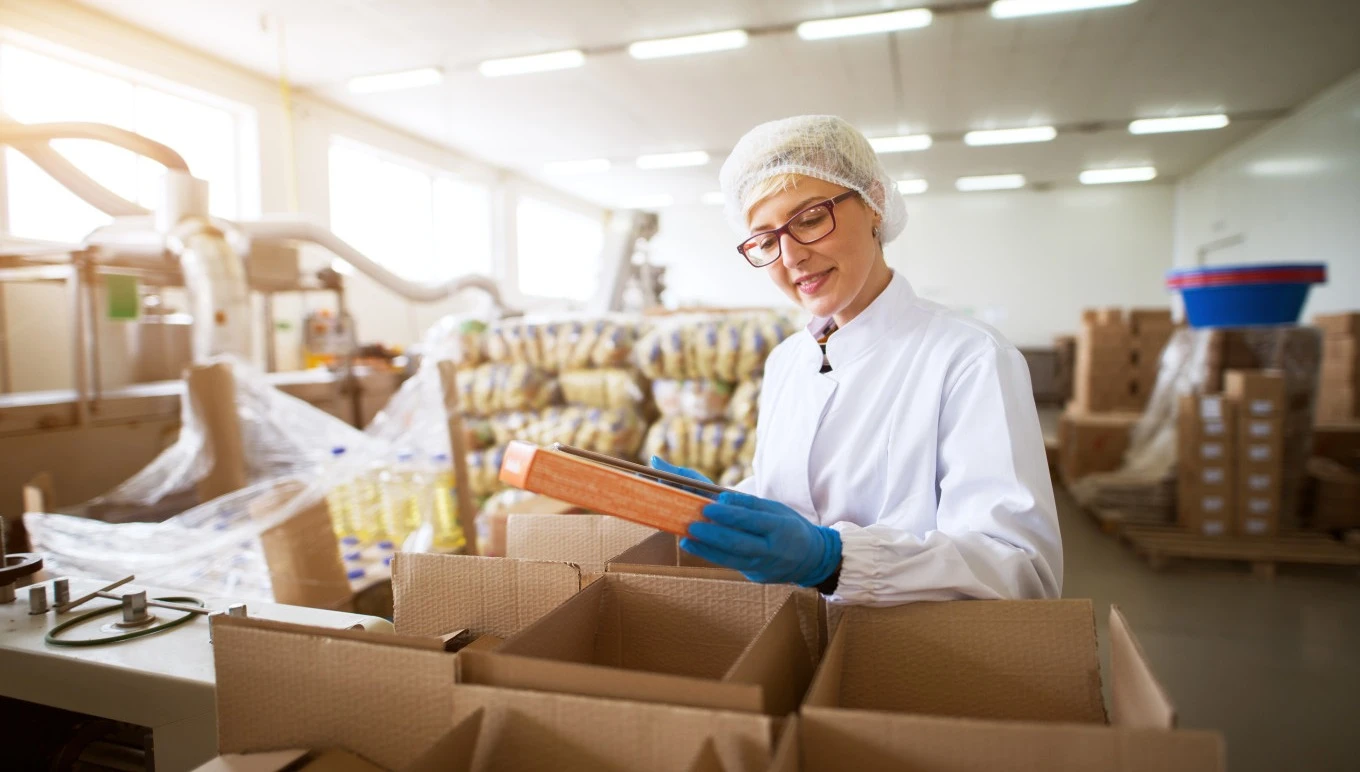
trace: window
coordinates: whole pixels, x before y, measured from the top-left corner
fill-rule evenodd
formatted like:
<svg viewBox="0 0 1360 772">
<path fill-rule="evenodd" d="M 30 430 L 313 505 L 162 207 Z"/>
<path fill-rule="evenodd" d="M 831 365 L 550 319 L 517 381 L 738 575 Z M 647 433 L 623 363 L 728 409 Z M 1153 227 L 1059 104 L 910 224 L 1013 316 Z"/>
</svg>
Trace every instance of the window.
<svg viewBox="0 0 1360 772">
<path fill-rule="evenodd" d="M 188 98 L 7 43 L 0 45 L 0 109 L 20 122 L 93 121 L 125 128 L 164 143 L 184 157 L 194 175 L 209 182 L 211 213 L 233 219 L 241 213 L 241 168 L 240 139 L 242 113 Z M 78 241 L 110 218 L 77 198 L 16 150 L 6 147 L 4 159 L 9 231 L 16 236 L 59 241 Z M 116 193 L 151 209 L 157 205 L 163 166 L 125 150 L 92 140 L 55 140 L 52 145 L 89 176 Z"/>
<path fill-rule="evenodd" d="M 598 284 L 604 229 L 600 219 L 530 197 L 520 197 L 516 211 L 517 233 L 517 260 L 520 291 L 527 296 L 590 300 Z"/>
<path fill-rule="evenodd" d="M 403 278 L 432 284 L 471 273 L 492 274 L 491 235 L 492 227 L 490 190 L 404 159 L 397 159 L 374 148 L 339 138 L 332 140 L 329 151 L 329 175 L 331 230 L 358 250 Z"/>
</svg>

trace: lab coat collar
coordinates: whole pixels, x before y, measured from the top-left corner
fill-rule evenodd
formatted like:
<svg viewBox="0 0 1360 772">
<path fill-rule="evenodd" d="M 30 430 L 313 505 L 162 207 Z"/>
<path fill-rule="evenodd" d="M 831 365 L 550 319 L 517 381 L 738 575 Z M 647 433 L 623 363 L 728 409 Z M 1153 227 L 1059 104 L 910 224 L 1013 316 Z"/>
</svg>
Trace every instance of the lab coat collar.
<svg viewBox="0 0 1360 772">
<path fill-rule="evenodd" d="M 838 329 L 827 341 L 826 356 L 833 371 L 852 362 L 872 350 L 896 325 L 903 316 L 902 311 L 917 298 L 908 280 L 894 270 L 893 277 L 887 287 L 867 308 L 843 327 Z M 815 354 L 820 367 L 821 350 L 816 340 L 823 335 L 833 321 L 831 317 L 814 317 L 807 326 L 812 351 L 808 354 Z"/>
</svg>

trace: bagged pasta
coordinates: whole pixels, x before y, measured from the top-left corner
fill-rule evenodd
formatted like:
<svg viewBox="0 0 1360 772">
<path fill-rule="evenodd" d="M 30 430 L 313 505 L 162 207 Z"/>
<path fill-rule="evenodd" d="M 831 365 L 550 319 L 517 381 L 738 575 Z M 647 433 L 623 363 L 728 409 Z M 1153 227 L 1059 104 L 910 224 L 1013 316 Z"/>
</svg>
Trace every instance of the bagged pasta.
<svg viewBox="0 0 1360 772">
<path fill-rule="evenodd" d="M 661 375 L 656 377 L 679 378 L 686 378 L 685 357 L 686 348 L 685 337 L 685 327 L 678 325 L 673 325 L 662 334 L 660 343 L 661 355 Z"/>
<path fill-rule="evenodd" d="M 733 487 L 749 477 L 753 476 L 753 472 L 749 467 L 738 465 L 733 465 L 725 468 L 722 474 L 718 479 L 718 484 L 724 487 Z"/>
<path fill-rule="evenodd" d="M 746 322 L 743 329 L 741 348 L 738 358 L 736 375 L 739 380 L 746 380 L 762 372 L 764 363 L 772 347 L 768 331 L 758 320 L 752 319 Z"/>
<path fill-rule="evenodd" d="M 724 424 L 715 422 L 707 424 L 700 425 L 699 440 L 698 467 L 704 474 L 712 479 L 716 477 L 721 469 L 720 458 L 724 436 Z"/>
<path fill-rule="evenodd" d="M 716 378 L 720 322 L 715 319 L 697 322 L 689 327 L 687 358 L 686 366 L 689 377 L 701 379 Z"/>
<path fill-rule="evenodd" d="M 760 390 L 763 382 L 759 377 L 741 382 L 737 385 L 727 406 L 727 417 L 729 421 L 753 428 L 756 426 Z"/>
<path fill-rule="evenodd" d="M 581 339 L 585 324 L 579 321 L 570 321 L 560 324 L 552 352 L 553 370 L 560 373 L 576 368 L 573 358 Z"/>
<path fill-rule="evenodd" d="M 631 359 L 637 331 L 630 325 L 620 324 L 608 324 L 603 327 L 591 352 L 591 364 L 600 368 L 615 368 L 625 366 Z"/>
<path fill-rule="evenodd" d="M 485 351 L 487 358 L 490 362 L 501 363 L 509 361 L 510 356 L 509 347 L 505 337 L 506 323 L 498 322 L 488 328 L 485 338 Z"/>
<path fill-rule="evenodd" d="M 720 450 L 718 458 L 718 465 L 722 467 L 730 467 L 737 464 L 748 439 L 748 430 L 746 426 L 734 423 L 730 423 L 725 426 Z"/>
<path fill-rule="evenodd" d="M 718 330 L 716 352 L 713 370 L 713 377 L 728 382 L 734 382 L 738 380 L 737 375 L 738 360 L 741 344 L 743 327 L 740 320 L 728 318 L 722 321 Z"/>
<path fill-rule="evenodd" d="M 723 382 L 714 380 L 693 380 L 683 383 L 680 396 L 680 414 L 699 422 L 705 422 L 717 420 L 723 417 L 732 394 L 732 388 Z"/>
</svg>

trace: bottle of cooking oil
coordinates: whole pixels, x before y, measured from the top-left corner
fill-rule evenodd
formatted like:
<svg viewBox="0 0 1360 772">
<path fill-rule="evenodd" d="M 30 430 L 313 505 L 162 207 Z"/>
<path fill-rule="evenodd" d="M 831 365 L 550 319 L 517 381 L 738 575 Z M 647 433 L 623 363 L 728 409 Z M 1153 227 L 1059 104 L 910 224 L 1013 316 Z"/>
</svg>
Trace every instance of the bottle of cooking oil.
<svg viewBox="0 0 1360 772">
<path fill-rule="evenodd" d="M 454 491 L 455 481 L 449 454 L 439 453 L 432 457 L 433 463 L 430 476 L 433 504 L 433 523 L 435 531 L 434 545 L 436 550 L 443 552 L 453 552 L 463 549 L 466 545 L 466 540 L 458 519 L 458 510 Z"/>
<path fill-rule="evenodd" d="M 331 449 L 331 463 L 328 471 L 329 481 L 332 485 L 326 496 L 327 507 L 336 537 L 343 540 L 354 535 L 354 526 L 352 492 L 352 487 L 345 477 L 344 464 L 345 446 L 336 446 Z"/>
<path fill-rule="evenodd" d="M 353 534 L 360 545 L 368 545 L 386 538 L 384 525 L 381 516 L 382 503 L 377 484 L 377 469 L 373 467 L 368 468 L 356 467 L 354 477 L 349 483 L 351 507 L 351 526 Z"/>
<path fill-rule="evenodd" d="M 387 539 L 400 546 L 413 529 L 411 525 L 411 512 L 416 505 L 413 500 L 414 492 L 411 487 L 410 470 L 412 454 L 408 452 L 397 453 L 395 462 L 382 467 L 378 473 L 378 487 L 381 499 L 381 517 Z"/>
</svg>

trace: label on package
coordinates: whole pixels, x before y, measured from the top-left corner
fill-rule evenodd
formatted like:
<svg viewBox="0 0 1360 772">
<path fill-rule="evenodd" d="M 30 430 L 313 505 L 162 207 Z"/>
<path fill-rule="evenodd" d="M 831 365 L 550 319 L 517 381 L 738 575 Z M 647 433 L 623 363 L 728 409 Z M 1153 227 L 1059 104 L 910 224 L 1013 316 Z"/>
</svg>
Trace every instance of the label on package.
<svg viewBox="0 0 1360 772">
<path fill-rule="evenodd" d="M 1249 410 L 1252 415 L 1263 416 L 1271 415 L 1274 411 L 1274 404 L 1272 401 L 1263 399 L 1250 400 Z"/>
<path fill-rule="evenodd" d="M 1204 424 L 1203 431 L 1205 436 L 1218 437 L 1225 435 L 1225 424 L 1220 421 L 1212 421 Z"/>
<path fill-rule="evenodd" d="M 1206 512 L 1218 512 L 1223 510 L 1225 502 L 1222 496 L 1204 496 L 1201 502 L 1201 509 Z"/>
<path fill-rule="evenodd" d="M 1253 444 L 1248 447 L 1248 456 L 1251 461 L 1268 461 L 1271 457 L 1271 449 L 1269 444 Z"/>
<path fill-rule="evenodd" d="M 1269 488 L 1272 481 L 1272 475 L 1257 473 L 1248 476 L 1248 487 L 1252 490 L 1261 491 Z"/>
<path fill-rule="evenodd" d="M 1223 443 L 1217 442 L 1208 442 L 1202 443 L 1201 450 L 1201 457 L 1205 459 L 1219 459 L 1223 457 L 1224 453 L 1224 447 Z"/>
<path fill-rule="evenodd" d="M 1223 413 L 1222 405 L 1223 401 L 1221 397 L 1213 396 L 1202 396 L 1200 399 L 1200 415 L 1203 420 L 1208 421 L 1221 421 Z"/>
<path fill-rule="evenodd" d="M 1269 521 L 1255 518 L 1249 518 L 1244 521 L 1244 527 L 1247 532 L 1251 534 L 1264 534 L 1268 532 L 1269 528 Z"/>
<path fill-rule="evenodd" d="M 1226 525 L 1223 521 L 1212 520 L 1202 523 L 1202 531 L 1205 535 L 1214 536 L 1222 535 L 1226 529 Z"/>
<path fill-rule="evenodd" d="M 1270 513 L 1272 506 L 1270 499 L 1264 498 L 1250 498 L 1248 501 L 1248 510 L 1253 514 L 1262 515 Z"/>
<path fill-rule="evenodd" d="M 1202 474 L 1203 483 L 1207 485 L 1219 484 L 1224 482 L 1225 478 L 1225 470 L 1221 467 L 1205 467 Z"/>
<path fill-rule="evenodd" d="M 1250 422 L 1249 431 L 1250 436 L 1257 438 L 1261 438 L 1270 437 L 1272 433 L 1272 421 L 1254 420 Z"/>
</svg>

